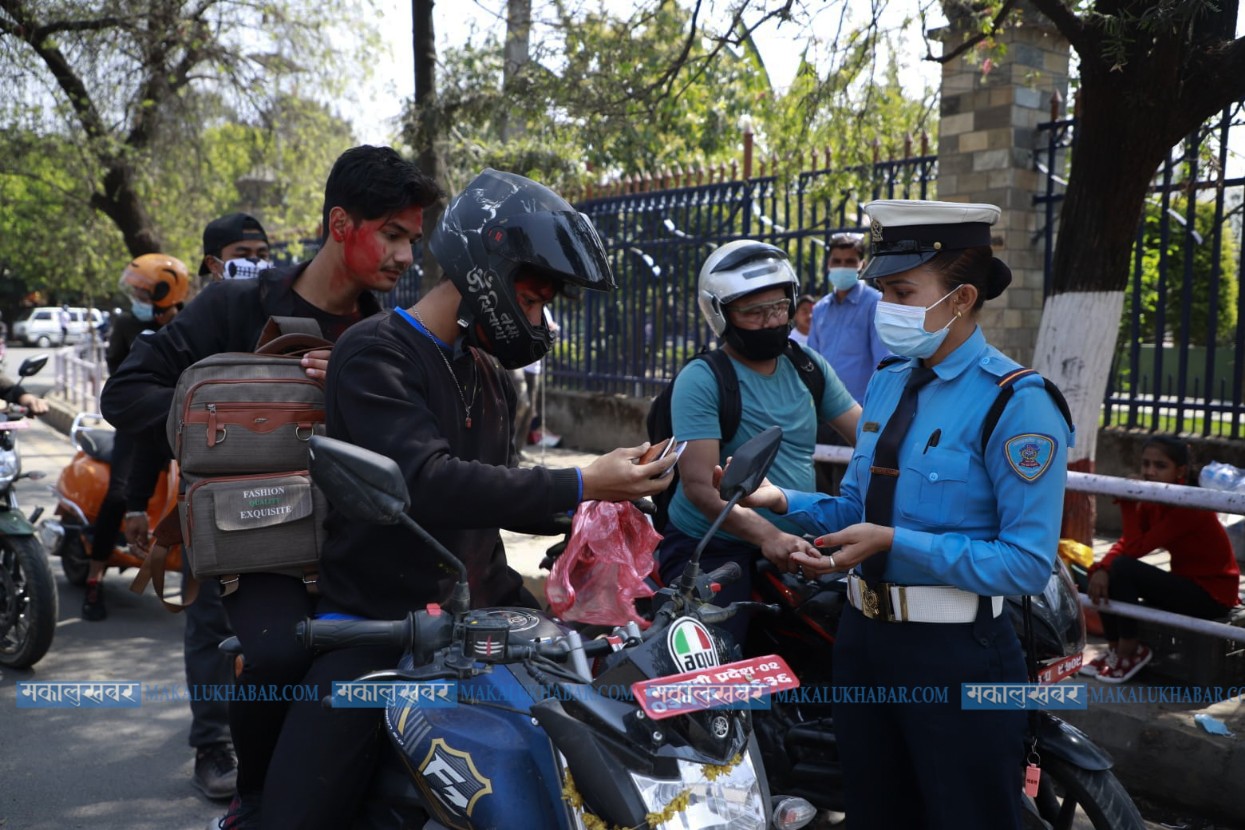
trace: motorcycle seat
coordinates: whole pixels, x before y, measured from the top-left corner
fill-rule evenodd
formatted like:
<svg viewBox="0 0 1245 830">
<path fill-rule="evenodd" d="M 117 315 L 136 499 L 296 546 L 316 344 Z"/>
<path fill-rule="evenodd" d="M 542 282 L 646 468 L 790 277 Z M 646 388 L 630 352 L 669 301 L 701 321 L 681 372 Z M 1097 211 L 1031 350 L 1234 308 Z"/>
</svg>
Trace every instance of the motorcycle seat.
<svg viewBox="0 0 1245 830">
<path fill-rule="evenodd" d="M 85 429 L 78 434 L 78 442 L 81 449 L 90 457 L 105 463 L 111 464 L 115 435 L 114 430 L 102 429 Z"/>
</svg>

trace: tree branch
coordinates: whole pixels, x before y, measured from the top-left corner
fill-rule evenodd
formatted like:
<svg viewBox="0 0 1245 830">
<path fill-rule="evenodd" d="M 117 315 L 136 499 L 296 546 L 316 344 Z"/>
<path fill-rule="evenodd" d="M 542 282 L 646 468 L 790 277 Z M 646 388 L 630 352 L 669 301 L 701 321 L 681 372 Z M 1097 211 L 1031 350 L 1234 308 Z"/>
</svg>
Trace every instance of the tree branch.
<svg viewBox="0 0 1245 830">
<path fill-rule="evenodd" d="M 1084 19 L 1071 10 L 1064 0 L 1032 0 L 1033 6 L 1052 23 L 1069 42 L 1078 54 L 1082 62 L 1100 60 L 1097 48 L 1098 38 L 1094 36 L 1092 29 L 1085 23 Z"/>
<path fill-rule="evenodd" d="M 933 61 L 941 64 L 945 64 L 958 57 L 996 33 L 1001 27 L 1006 18 L 1015 6 L 1016 0 L 1006 0 L 1001 7 L 990 24 L 989 31 L 980 32 L 974 35 L 949 52 L 940 56 L 934 56 L 927 46 L 927 53 L 923 60 Z"/>
<path fill-rule="evenodd" d="M 1198 124 L 1233 102 L 1245 96 L 1245 36 L 1224 44 L 1222 49 L 1207 50 L 1204 44 L 1195 44 L 1191 59 L 1190 73 L 1183 87 L 1185 91 L 1177 103 L 1185 123 Z"/>
</svg>

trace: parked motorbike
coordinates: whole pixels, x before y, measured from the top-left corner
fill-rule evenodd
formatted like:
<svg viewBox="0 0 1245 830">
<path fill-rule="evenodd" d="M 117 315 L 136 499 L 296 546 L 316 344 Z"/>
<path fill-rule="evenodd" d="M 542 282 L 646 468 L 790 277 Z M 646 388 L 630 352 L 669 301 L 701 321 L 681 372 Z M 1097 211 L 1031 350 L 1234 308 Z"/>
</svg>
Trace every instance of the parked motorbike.
<svg viewBox="0 0 1245 830">
<path fill-rule="evenodd" d="M 95 522 L 108 490 L 115 430 L 99 426 L 105 421 L 99 414 L 83 413 L 74 418 L 70 431 L 70 439 L 76 450 L 75 456 L 60 474 L 55 490 L 58 500 L 55 516 L 46 518 L 40 526 L 40 537 L 49 554 L 60 558 L 63 572 L 70 585 L 83 586 L 88 578 L 89 562 Z M 148 527 L 155 528 L 161 519 L 176 507 L 177 472 L 175 462 L 170 462 L 169 468 L 162 472 L 147 507 Z M 142 554 L 125 544 L 124 538 L 119 538 L 107 561 L 108 567 L 121 570 L 142 565 Z M 177 571 L 181 569 L 180 546 L 176 546 L 169 551 L 166 568 Z"/>
<path fill-rule="evenodd" d="M 498 608 L 470 611 L 466 567 L 405 514 L 409 501 L 404 479 L 394 461 L 333 439 L 311 438 L 311 475 L 337 508 L 355 521 L 404 524 L 458 571 L 460 580 L 445 611 L 433 605 L 398 622 L 309 620 L 299 625 L 299 636 L 312 649 L 385 644 L 407 651 L 398 669 L 374 672 L 357 681 L 412 684 L 384 708 L 391 752 L 375 782 L 363 826 L 410 826 L 427 828 L 583 828 L 590 825 L 734 830 L 803 827 L 815 814 L 803 799 L 769 796 L 746 708 L 716 708 L 726 699 L 741 700 L 793 684 L 780 658 L 725 664 L 732 646 L 713 626 L 738 610 L 709 605 L 716 584 L 740 576 L 737 566 L 702 575 L 694 561 L 680 585 L 665 591 L 653 625 L 643 635 L 634 624 L 608 638 L 587 641 L 530 608 Z M 722 489 L 731 506 L 759 484 L 778 447 L 773 435 L 740 450 Z M 704 695 L 705 679 L 728 690 L 725 696 Z M 587 662 L 601 656 L 605 668 L 594 681 Z M 453 705 L 435 708 L 430 701 L 449 698 Z"/>
<path fill-rule="evenodd" d="M 12 485 L 21 478 L 36 480 L 43 475 L 38 472 L 22 473 L 20 456 L 16 442 L 16 432 L 29 426 L 26 408 L 10 402 L 0 416 L 0 665 L 21 669 L 33 665 L 45 655 L 52 642 L 58 617 L 58 598 L 54 579 L 46 553 L 36 537 L 34 524 L 43 510 L 39 508 L 28 518 L 22 514 Z M 19 377 L 23 379 L 40 371 L 48 360 L 47 354 L 25 359 L 19 369 Z M 5 395 L 8 400 L 17 400 L 24 392 L 20 383 Z"/>
</svg>

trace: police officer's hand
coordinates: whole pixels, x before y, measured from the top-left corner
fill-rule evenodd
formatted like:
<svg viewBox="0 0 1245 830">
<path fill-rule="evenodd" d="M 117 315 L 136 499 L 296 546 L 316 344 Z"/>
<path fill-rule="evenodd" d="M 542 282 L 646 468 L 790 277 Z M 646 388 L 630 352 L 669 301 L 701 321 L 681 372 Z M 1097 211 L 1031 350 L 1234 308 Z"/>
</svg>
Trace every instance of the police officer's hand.
<svg viewBox="0 0 1245 830">
<path fill-rule="evenodd" d="M 890 549 L 893 543 L 894 533 L 893 528 L 867 523 L 859 523 L 816 539 L 814 543 L 817 548 L 835 549 L 823 554 L 820 550 L 811 556 L 801 553 L 792 556 L 796 564 L 817 574 L 848 570 L 860 562 L 880 552 Z"/>
<path fill-rule="evenodd" d="M 786 572 L 795 572 L 797 565 L 796 557 L 802 554 L 806 556 L 813 557 L 817 555 L 816 549 L 806 540 L 801 537 L 778 531 L 763 539 L 760 548 L 763 556 L 781 571 Z"/>
<path fill-rule="evenodd" d="M 123 524 L 123 532 L 129 544 L 145 551 L 149 545 L 149 530 L 148 519 L 145 513 L 135 512 L 126 515 Z"/>
<path fill-rule="evenodd" d="M 582 469 L 584 500 L 626 501 L 654 495 L 670 485 L 673 476 L 663 475 L 674 466 L 678 459 L 673 453 L 660 460 L 644 464 L 636 463 L 649 446 L 648 442 L 636 447 L 620 448 L 600 457 L 587 467 Z"/>
<path fill-rule="evenodd" d="M 1096 604 L 1109 600 L 1109 573 L 1104 569 L 1100 569 L 1090 577 L 1088 587 L 1088 594 L 1092 601 Z"/>
<path fill-rule="evenodd" d="M 308 378 L 315 380 L 322 381 L 326 378 L 329 359 L 332 351 L 326 349 L 312 350 L 302 357 L 300 362 Z"/>
<path fill-rule="evenodd" d="M 755 492 L 737 502 L 740 506 L 758 509 L 767 509 L 777 514 L 786 514 L 788 507 L 786 497 L 782 491 L 765 478 Z M 712 476 L 712 484 L 715 490 L 720 488 L 721 480 L 732 459 L 728 458 L 725 467 L 715 465 Z"/>
</svg>

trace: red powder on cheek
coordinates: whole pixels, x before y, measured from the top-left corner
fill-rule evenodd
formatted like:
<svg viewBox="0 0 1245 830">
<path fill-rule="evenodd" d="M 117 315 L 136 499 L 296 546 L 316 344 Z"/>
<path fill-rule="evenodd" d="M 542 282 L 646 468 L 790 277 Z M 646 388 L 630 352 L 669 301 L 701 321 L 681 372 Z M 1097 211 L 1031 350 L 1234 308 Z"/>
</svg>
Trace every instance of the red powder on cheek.
<svg viewBox="0 0 1245 830">
<path fill-rule="evenodd" d="M 385 220 L 364 221 L 358 225 L 351 225 L 343 240 L 343 253 L 345 265 L 352 274 L 366 278 L 376 274 L 385 256 L 384 246 L 378 232 Z"/>
</svg>

